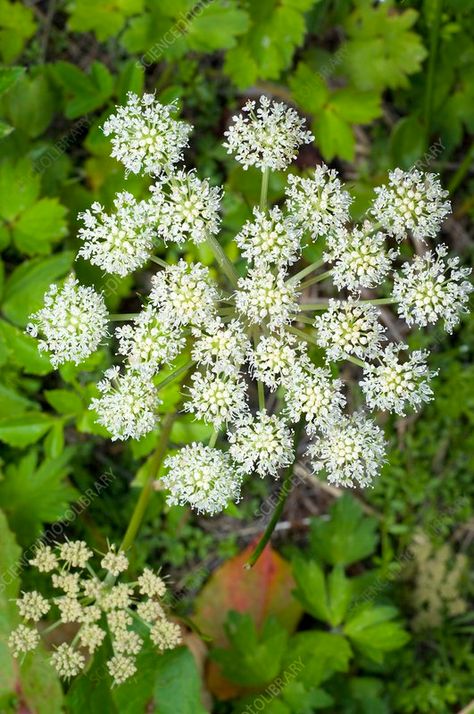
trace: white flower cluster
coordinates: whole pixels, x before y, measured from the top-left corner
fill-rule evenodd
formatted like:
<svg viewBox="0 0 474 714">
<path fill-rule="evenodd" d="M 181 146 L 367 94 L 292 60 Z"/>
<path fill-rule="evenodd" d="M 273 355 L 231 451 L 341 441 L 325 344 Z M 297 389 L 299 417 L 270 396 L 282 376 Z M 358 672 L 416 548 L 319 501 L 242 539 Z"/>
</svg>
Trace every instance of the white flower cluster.
<svg viewBox="0 0 474 714">
<path fill-rule="evenodd" d="M 49 600 L 36 591 L 23 593 L 17 601 L 20 616 L 29 624 L 21 623 L 10 635 L 8 643 L 14 657 L 23 657 L 40 644 L 40 632 L 35 626 L 47 613 L 56 613 L 58 623 L 74 624 L 79 628 L 73 642 L 60 644 L 51 656 L 51 663 L 61 678 L 70 679 L 84 670 L 87 652 L 90 656 L 100 646 L 108 633 L 111 640 L 113 655 L 106 664 L 114 685 L 119 685 L 131 677 L 136 671 L 135 659 L 145 642 L 136 630 L 146 628 L 151 642 L 161 651 L 174 648 L 181 643 L 181 628 L 166 617 L 162 599 L 167 591 L 163 579 L 149 568 L 145 569 L 136 582 L 117 584 L 117 578 L 128 569 L 129 563 L 125 553 L 112 547 L 100 560 L 100 568 L 96 571 L 92 564 L 93 553 L 83 541 L 68 541 L 54 548 L 41 544 L 30 562 L 41 572 L 51 572 L 52 587 L 60 593 Z"/>
<path fill-rule="evenodd" d="M 44 307 L 29 317 L 31 322 L 26 329 L 31 336 L 41 336 L 37 347 L 41 350 L 49 352 L 51 363 L 56 367 L 68 361 L 79 364 L 94 352 L 107 335 L 108 314 L 103 297 L 92 288 L 79 285 L 74 276 L 69 276 L 61 289 L 55 284 L 51 285 L 44 297 Z"/>
<path fill-rule="evenodd" d="M 226 133 L 226 147 L 246 169 L 251 165 L 263 170 L 261 201 L 235 237 L 234 250 L 240 250 L 239 265 L 233 266 L 219 241 L 221 190 L 176 165 L 188 138 L 188 128 L 171 117 L 175 108 L 163 107 L 150 95 L 134 97 L 106 123 L 107 132 L 114 134 L 114 153 L 129 170 L 157 175 L 149 200 L 138 202 L 127 193 L 117 196 L 115 216 L 107 216 L 99 205 L 87 214 L 82 253 L 107 270 L 125 274 L 150 258 L 154 235 L 166 243 L 207 242 L 199 254 L 213 253 L 221 269 L 219 281 L 203 263 L 182 259 L 167 265 L 160 258 L 142 311 L 116 330 L 118 354 L 125 358 L 125 368 L 113 367 L 99 384 L 100 395 L 91 405 L 114 439 L 140 438 L 156 427 L 161 387 L 192 367 L 182 357 L 190 355 L 193 372 L 186 377 L 184 410 L 214 428 L 208 444 L 190 443 L 166 460 L 162 483 L 169 491 L 169 504 L 187 504 L 201 512 L 216 513 L 238 498 L 243 478 L 251 474 L 278 476 L 295 458 L 292 431 L 297 422 L 305 426 L 309 443 L 308 454 L 316 472 L 324 471 L 333 484 L 370 486 L 385 458 L 382 432 L 363 410 L 350 414 L 346 369 L 341 373 L 341 361 L 358 367 L 367 410 L 385 410 L 404 415 L 407 408 L 417 409 L 432 398 L 426 351 L 409 352 L 404 344 L 391 342 L 381 319 L 379 304 L 393 305 L 408 326 L 442 323 L 451 331 L 467 307 L 470 273 L 441 246 L 408 262 L 401 259 L 401 238 L 423 240 L 434 236 L 450 207 L 435 175 L 397 169 L 390 173 L 388 185 L 378 189 L 367 220 L 356 226 L 350 223 L 351 198 L 333 169 L 319 165 L 310 176 L 289 175 L 285 202 L 279 207 L 266 207 L 267 171 L 287 169 L 300 145 L 313 139 L 294 110 L 265 98 L 247 103 Z M 71 280 L 62 294 L 54 287 L 34 319 L 57 363 L 70 359 L 80 360 L 92 352 L 106 334 L 106 316 L 102 298 Z M 294 271 L 303 248 L 316 241 L 321 259 Z M 49 553 L 41 567 L 54 568 L 53 554 Z M 122 671 L 123 663 L 118 652 L 115 671 Z"/>
<path fill-rule="evenodd" d="M 255 101 L 249 100 L 242 109 L 245 113 L 233 117 L 233 124 L 225 133 L 227 140 L 223 145 L 229 153 L 235 154 L 237 160 L 247 169 L 250 165 L 260 169 L 284 170 L 296 156 L 299 148 L 302 144 L 311 143 L 314 139 L 313 135 L 305 129 L 305 123 L 294 110 L 282 103 L 272 102 L 267 96 L 261 96 L 258 108 Z"/>
</svg>

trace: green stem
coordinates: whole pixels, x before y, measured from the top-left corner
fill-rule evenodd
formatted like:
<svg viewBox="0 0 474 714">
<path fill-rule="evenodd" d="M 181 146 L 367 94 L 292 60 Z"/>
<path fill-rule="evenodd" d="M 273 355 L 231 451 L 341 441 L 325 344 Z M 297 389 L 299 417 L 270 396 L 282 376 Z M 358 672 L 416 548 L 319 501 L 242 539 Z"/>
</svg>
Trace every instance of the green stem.
<svg viewBox="0 0 474 714">
<path fill-rule="evenodd" d="M 388 305 L 397 303 L 397 300 L 393 298 L 381 298 L 377 299 L 373 299 L 361 300 L 358 302 L 362 303 L 376 305 Z"/>
<path fill-rule="evenodd" d="M 302 323 L 310 326 L 314 326 L 314 318 L 309 317 L 304 315 L 298 314 L 298 315 L 295 319 L 296 324 L 297 323 Z"/>
<path fill-rule="evenodd" d="M 319 346 L 317 341 L 316 338 L 309 335 L 303 331 L 295 327 L 289 325 L 288 330 L 288 331 L 292 333 L 307 342 L 313 344 L 317 346 Z"/>
<path fill-rule="evenodd" d="M 465 176 L 469 170 L 472 163 L 474 159 L 474 141 L 470 147 L 465 157 L 452 178 L 448 186 L 448 190 L 450 194 L 453 194 L 457 189 L 463 180 Z"/>
<path fill-rule="evenodd" d="M 364 361 L 352 356 L 346 355 L 345 354 L 345 359 L 350 362 L 360 367 L 364 368 L 366 367 L 366 363 Z"/>
<path fill-rule="evenodd" d="M 321 282 L 325 280 L 332 275 L 333 270 L 329 270 L 319 275 L 314 276 L 310 278 L 299 286 L 301 290 L 319 282 Z"/>
<path fill-rule="evenodd" d="M 135 319 L 138 315 L 138 313 L 125 313 L 123 314 L 110 314 L 109 316 L 109 320 L 114 322 L 130 320 Z"/>
<path fill-rule="evenodd" d="M 238 275 L 232 263 L 225 253 L 221 245 L 213 235 L 208 235 L 206 242 L 212 251 L 217 262 L 229 281 L 234 286 L 236 286 L 238 282 Z"/>
<path fill-rule="evenodd" d="M 289 285 L 293 285 L 297 283 L 312 272 L 320 267 L 325 264 L 325 260 L 318 260 L 301 270 L 290 278 L 287 282 Z"/>
<path fill-rule="evenodd" d="M 163 419 L 161 432 L 157 446 L 152 456 L 149 469 L 149 475 L 146 482 L 143 487 L 132 515 L 120 548 L 120 550 L 126 551 L 130 548 L 134 541 L 141 524 L 153 491 L 153 484 L 166 452 L 171 431 L 174 422 L 176 418 L 176 413 L 169 413 Z"/>
<path fill-rule="evenodd" d="M 160 382 L 156 385 L 157 391 L 165 387 L 170 383 L 183 374 L 189 371 L 191 367 L 195 364 L 191 359 L 182 366 L 173 372 Z"/>
<path fill-rule="evenodd" d="M 261 411 L 265 411 L 266 407 L 265 398 L 264 386 L 262 382 L 258 380 L 257 382 L 258 398 L 259 410 Z"/>
<path fill-rule="evenodd" d="M 303 420 L 301 420 L 295 429 L 294 442 L 294 459 L 292 463 L 288 468 L 279 494 L 277 504 L 270 520 L 261 538 L 253 552 L 244 566 L 248 570 L 255 565 L 266 546 L 270 540 L 274 530 L 280 518 L 288 495 L 291 490 L 292 484 L 292 479 L 294 467 L 297 459 L 297 450 L 301 433 L 303 426 Z"/>
<path fill-rule="evenodd" d="M 211 449 L 212 448 L 214 447 L 217 441 L 218 435 L 218 430 L 217 430 L 214 428 L 208 443 L 208 445 Z"/>
<path fill-rule="evenodd" d="M 169 267 L 168 263 L 162 259 L 152 255 L 150 258 L 151 261 L 162 267 L 166 269 L 167 268 Z"/>
<path fill-rule="evenodd" d="M 270 171 L 268 167 L 263 170 L 262 174 L 262 178 L 260 198 L 260 208 L 262 211 L 266 209 L 267 205 L 268 197 L 268 193 L 269 179 Z"/>
<path fill-rule="evenodd" d="M 329 306 L 328 303 L 301 303 L 300 305 L 300 309 L 304 311 L 323 310 L 328 309 Z"/>
<path fill-rule="evenodd" d="M 430 33 L 430 43 L 428 64 L 424 107 L 425 135 L 426 146 L 428 148 L 431 134 L 431 118 L 433 106 L 433 99 L 434 83 L 436 64 L 439 41 L 439 33 L 441 21 L 442 5 L 442 0 L 433 0 L 433 22 Z"/>
</svg>

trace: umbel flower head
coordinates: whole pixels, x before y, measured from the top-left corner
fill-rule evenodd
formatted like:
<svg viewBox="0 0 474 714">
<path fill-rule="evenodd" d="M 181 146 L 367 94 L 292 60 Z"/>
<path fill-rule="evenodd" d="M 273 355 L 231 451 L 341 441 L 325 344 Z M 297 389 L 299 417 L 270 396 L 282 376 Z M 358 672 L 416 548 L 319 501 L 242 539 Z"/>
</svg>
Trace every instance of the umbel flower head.
<svg viewBox="0 0 474 714">
<path fill-rule="evenodd" d="M 249 100 L 243 108 L 245 115 L 241 114 L 233 117 L 233 123 L 225 133 L 227 140 L 224 145 L 228 152 L 234 154 L 236 159 L 246 169 L 251 166 L 261 169 L 285 170 L 297 155 L 297 151 L 302 144 L 312 143 L 314 136 L 304 128 L 305 123 L 294 110 L 282 103 L 273 102 L 265 96 L 261 96 L 257 107 L 255 101 Z"/>
<path fill-rule="evenodd" d="M 154 230 L 150 218 L 150 208 L 148 203 L 144 201 L 138 201 L 128 192 L 117 193 L 114 200 L 115 212 L 109 215 L 98 202 L 93 203 L 90 209 L 78 215 L 84 221 L 84 227 L 79 230 L 79 237 L 84 243 L 77 255 L 89 260 L 94 265 L 98 266 L 108 273 L 124 276 L 143 266 L 150 258 L 154 241 Z"/>
<path fill-rule="evenodd" d="M 471 270 L 465 267 L 460 267 L 460 260 L 457 256 L 444 260 L 448 252 L 447 246 L 442 244 L 435 247 L 435 252 L 427 251 L 421 256 L 416 256 L 411 263 L 404 263 L 401 273 L 395 275 L 393 294 L 398 303 L 398 313 L 410 325 L 414 324 L 425 326 L 443 320 L 445 329 L 450 333 L 458 323 L 461 314 L 467 312 L 467 305 L 473 286 L 467 279 Z"/>
<path fill-rule="evenodd" d="M 471 288 L 467 270 L 443 246 L 407 262 L 409 242 L 434 238 L 450 206 L 436 176 L 418 171 L 391 171 L 387 185 L 379 187 L 367 214 L 372 220 L 352 221 L 349 212 L 352 199 L 336 171 L 320 164 L 307 176 L 289 175 L 283 203 L 268 207 L 269 171 L 287 169 L 301 145 L 314 139 L 295 110 L 265 97 L 247 103 L 226 132 L 225 148 L 246 168 L 253 166 L 262 171 L 260 199 L 229 243 L 232 220 L 225 220 L 224 242 L 220 243 L 222 189 L 184 167 L 177 168 L 191 129 L 174 117 L 174 107 L 162 107 L 152 95 L 129 95 L 129 102 L 105 122 L 104 130 L 112 135 L 113 155 L 124 163 L 127 171 L 155 176 L 149 199 L 140 202 L 127 193 L 117 194 L 114 212 L 109 215 L 96 203 L 84 216 L 82 255 L 105 270 L 122 276 L 149 263 L 151 290 L 138 314 L 121 316 L 124 322 L 115 332 L 117 353 L 125 368 L 115 365 L 99 383 L 100 396 L 91 401 L 99 421 L 115 439 L 141 438 L 156 428 L 158 408 L 182 398 L 176 408 L 213 427 L 209 441 L 185 446 L 169 457 L 162 483 L 169 491 L 169 504 L 187 504 L 201 512 L 215 514 L 238 497 L 244 477 L 270 475 L 276 477 L 296 458 L 290 434 L 298 421 L 305 426 L 315 470 L 326 473 L 331 482 L 351 487 L 371 484 L 383 460 L 382 435 L 368 416 L 351 413 L 356 379 L 369 409 L 404 413 L 406 409 L 420 409 L 432 396 L 426 351 L 409 352 L 394 330 L 390 310 L 406 321 L 397 332 L 442 321 L 450 331 L 466 309 Z M 80 361 L 93 352 L 107 334 L 107 316 L 101 296 L 69 279 L 63 292 L 54 286 L 47 295 L 45 308 L 34 316 L 31 332 L 42 336 L 41 348 L 49 350 L 56 365 L 68 359 Z M 74 572 L 52 575 L 69 598 L 57 606 L 65 620 L 76 617 L 79 584 Z M 118 679 L 134 667 L 124 658 L 135 647 L 129 635 L 110 666 Z M 36 557 L 41 572 L 54 572 L 56 555 L 45 547 Z M 130 595 L 125 587 L 108 594 L 107 602 L 126 602 Z M 172 257 L 170 263 L 152 252 L 165 246 Z M 158 642 L 170 628 L 160 625 L 153 634 Z M 96 641 L 100 634 L 92 628 L 85 634 Z M 400 250 L 397 242 L 407 237 L 407 246 Z M 164 391 L 175 380 L 173 396 Z M 121 563 L 110 556 L 117 572 Z M 23 640 L 33 637 L 22 631 Z"/>
<path fill-rule="evenodd" d="M 173 118 L 177 111 L 176 104 L 162 105 L 155 98 L 153 94 L 144 94 L 141 98 L 129 91 L 127 105 L 117 107 L 116 114 L 110 116 L 104 123 L 103 131 L 106 136 L 112 135 L 112 156 L 123 163 L 127 171 L 136 174 L 141 173 L 158 175 L 164 170 L 171 170 L 183 157 L 183 150 L 188 144 L 188 139 L 192 127 Z"/>
<path fill-rule="evenodd" d="M 50 570 L 52 587 L 58 593 L 49 600 L 37 591 L 23 593 L 17 601 L 20 617 L 29 622 L 38 623 L 46 614 L 55 615 L 58 622 L 75 624 L 78 629 L 72 643 L 63 642 L 53 652 L 50 659 L 52 665 L 62 679 L 69 679 L 83 672 L 87 660 L 109 634 L 113 653 L 106 666 L 114 685 L 120 685 L 136 672 L 136 657 L 144 645 L 143 630 L 147 630 L 147 637 L 160 652 L 176 647 L 181 641 L 180 627 L 167 619 L 163 603 L 166 587 L 163 579 L 149 568 L 145 569 L 136 582 L 116 582 L 128 570 L 129 564 L 126 554 L 112 546 L 101 557 L 97 566 L 92 562 L 94 554 L 83 541 L 67 541 L 54 549 L 41 544 L 30 563 L 44 573 L 45 557 L 52 565 L 51 554 L 55 559 L 54 569 Z M 18 658 L 23 657 L 40 644 L 40 631 L 33 626 L 22 623 L 10 635 L 8 643 L 13 655 Z"/>
<path fill-rule="evenodd" d="M 150 203 L 150 208 L 158 234 L 165 242 L 172 241 L 179 244 L 191 239 L 196 245 L 204 242 L 208 236 L 218 234 L 220 223 L 220 206 L 222 191 L 219 187 L 211 187 L 207 179 L 200 180 L 193 171 L 186 173 L 183 169 L 171 175 L 161 179 L 156 185 L 151 187 L 152 197 Z"/>
<path fill-rule="evenodd" d="M 51 362 L 55 367 L 69 361 L 79 364 L 94 352 L 107 335 L 108 313 L 102 296 L 92 288 L 81 286 L 71 274 L 61 289 L 53 283 L 44 297 L 44 307 L 29 317 L 31 321 L 26 330 L 32 336 L 41 336 L 38 346 L 40 350 L 49 352 Z"/>
<path fill-rule="evenodd" d="M 435 174 L 424 174 L 415 169 L 407 172 L 397 168 L 389 174 L 389 185 L 376 188 L 377 198 L 373 205 L 372 212 L 375 218 L 389 234 L 401 241 L 409 232 L 417 239 L 423 242 L 430 238 L 434 238 L 439 230 L 442 222 L 450 210 L 450 203 L 447 199 L 449 191 L 443 190 L 439 181 Z"/>
<path fill-rule="evenodd" d="M 198 512 L 205 512 L 212 515 L 223 510 L 230 501 L 238 501 L 240 492 L 241 479 L 233 468 L 229 456 L 220 450 L 197 443 L 193 443 L 182 448 L 176 455 L 168 457 L 165 462 L 166 474 L 161 478 L 162 483 L 170 492 L 167 501 L 169 505 L 189 505 Z"/>
<path fill-rule="evenodd" d="M 347 191 L 343 190 L 336 171 L 328 169 L 326 165 L 320 165 L 315 169 L 313 178 L 304 178 L 290 174 L 288 178 L 288 185 L 286 190 L 288 211 L 304 230 L 308 230 L 314 240 L 343 228 L 349 219 L 349 210 L 352 200 L 351 196 Z"/>
</svg>

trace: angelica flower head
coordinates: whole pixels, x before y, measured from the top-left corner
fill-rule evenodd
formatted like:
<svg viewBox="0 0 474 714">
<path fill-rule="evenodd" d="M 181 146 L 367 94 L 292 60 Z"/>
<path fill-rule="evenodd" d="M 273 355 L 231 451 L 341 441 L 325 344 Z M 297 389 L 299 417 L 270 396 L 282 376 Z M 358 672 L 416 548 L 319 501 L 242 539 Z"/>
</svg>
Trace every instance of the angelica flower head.
<svg viewBox="0 0 474 714">
<path fill-rule="evenodd" d="M 192 376 L 192 385 L 189 390 L 190 398 L 185 405 L 185 409 L 206 422 L 213 425 L 216 429 L 220 429 L 222 425 L 239 417 L 247 410 L 245 384 L 237 374 L 224 375 L 211 372 L 201 373 L 196 371 Z"/>
<path fill-rule="evenodd" d="M 244 474 L 251 474 L 254 470 L 261 478 L 269 474 L 277 478 L 278 471 L 292 463 L 293 459 L 293 444 L 290 430 L 284 420 L 275 415 L 268 415 L 265 411 L 260 411 L 254 416 L 248 415 L 237 421 L 228 435 L 231 456 L 238 465 L 239 470 Z"/>
<path fill-rule="evenodd" d="M 56 556 L 52 548 L 42 543 L 40 543 L 35 550 L 34 557 L 28 561 L 30 565 L 35 566 L 39 572 L 44 572 L 42 573 L 50 572 L 57 567 L 58 561 Z"/>
<path fill-rule="evenodd" d="M 157 373 L 161 365 L 169 365 L 185 347 L 185 339 L 181 334 L 180 330 L 162 314 L 159 314 L 153 305 L 149 305 L 134 318 L 134 326 L 128 324 L 117 328 L 115 334 L 119 342 L 118 353 L 126 356 L 131 367 L 151 374 Z"/>
<path fill-rule="evenodd" d="M 112 135 L 112 156 L 123 163 L 128 173 L 158 175 L 164 170 L 169 170 L 183 158 L 183 149 L 187 146 L 192 127 L 174 118 L 177 111 L 176 104 L 162 105 L 155 98 L 153 94 L 144 94 L 141 98 L 129 91 L 127 105 L 116 107 L 116 112 L 105 121 L 103 131 L 106 136 Z"/>
<path fill-rule="evenodd" d="M 398 253 L 393 249 L 387 251 L 385 247 L 385 237 L 383 233 L 374 230 L 370 222 L 365 221 L 361 229 L 356 227 L 349 231 L 342 227 L 327 236 L 327 249 L 324 255 L 324 259 L 333 264 L 332 271 L 332 279 L 335 285 L 340 289 L 346 288 L 356 294 L 363 289 L 369 289 L 377 287 L 383 282 L 391 269 L 392 263 Z"/>
<path fill-rule="evenodd" d="M 343 190 L 336 171 L 323 164 L 316 167 L 312 178 L 305 178 L 290 174 L 286 191 L 288 211 L 302 228 L 310 233 L 313 239 L 330 234 L 343 227 L 350 217 L 349 210 L 352 200 L 351 196 L 347 191 Z"/>
<path fill-rule="evenodd" d="M 414 324 L 425 326 L 443 320 L 445 328 L 450 333 L 459 322 L 461 314 L 467 312 L 467 305 L 473 286 L 467 279 L 471 272 L 470 268 L 460 267 L 458 256 L 444 260 L 448 252 L 447 247 L 440 243 L 433 252 L 428 251 L 421 256 L 415 256 L 412 262 L 406 262 L 402 267 L 402 272 L 396 275 L 394 281 L 393 297 L 398 303 L 398 311 L 410 327 Z"/>
<path fill-rule="evenodd" d="M 285 397 L 286 405 L 286 411 L 291 421 L 297 422 L 301 417 L 305 417 L 307 432 L 312 434 L 343 408 L 346 400 L 341 391 L 342 383 L 340 379 L 332 379 L 329 370 L 316 367 L 308 360 L 302 360 L 293 370 L 289 378 L 285 382 L 286 393 Z"/>
<path fill-rule="evenodd" d="M 292 373 L 301 356 L 301 348 L 296 343 L 296 338 L 290 333 L 283 332 L 279 334 L 263 335 L 255 347 L 250 349 L 248 357 L 253 378 L 262 382 L 273 391 L 288 379 Z"/>
<path fill-rule="evenodd" d="M 161 479 L 165 488 L 170 491 L 166 502 L 170 505 L 188 505 L 199 512 L 207 513 L 213 515 L 223 510 L 230 501 L 238 502 L 240 491 L 241 479 L 232 466 L 229 456 L 220 450 L 197 443 L 193 443 L 182 448 L 176 455 L 168 457 L 165 462 L 166 473 Z"/>
<path fill-rule="evenodd" d="M 368 405 L 372 409 L 378 409 L 392 411 L 403 416 L 408 405 L 415 409 L 420 408 L 424 402 L 430 401 L 434 395 L 428 381 L 437 373 L 430 371 L 426 363 L 428 351 L 416 350 L 410 353 L 405 361 L 400 360 L 399 353 L 408 347 L 402 343 L 396 344 L 391 343 L 378 355 L 378 364 L 367 364 L 364 368 L 364 377 L 360 383 Z"/>
<path fill-rule="evenodd" d="M 108 273 L 124 276 L 144 266 L 151 256 L 155 238 L 155 231 L 151 219 L 151 213 L 149 205 L 146 201 L 137 201 L 131 193 L 122 192 L 117 194 L 114 200 L 115 212 L 110 214 L 106 212 L 100 203 L 94 202 L 90 208 L 77 217 L 84 222 L 84 227 L 79 229 L 79 237 L 84 243 L 77 254 Z"/>
<path fill-rule="evenodd" d="M 246 358 L 247 353 L 250 348 L 250 343 L 245 333 L 244 326 L 237 320 L 233 320 L 226 324 L 218 317 L 200 330 L 196 330 L 192 348 L 192 358 L 200 365 L 215 372 L 230 375 L 239 371 Z"/>
<path fill-rule="evenodd" d="M 201 180 L 197 177 L 194 171 L 186 172 L 182 170 L 160 180 L 156 185 L 151 187 L 152 197 L 149 205 L 153 216 L 153 223 L 159 235 L 165 242 L 173 241 L 180 245 L 189 239 L 196 244 L 202 243 L 210 236 L 218 233 L 220 226 L 220 206 L 222 195 L 222 189 L 218 187 L 211 187 L 207 179 Z"/>
<path fill-rule="evenodd" d="M 44 307 L 29 317 L 31 321 L 25 330 L 33 337 L 40 335 L 38 350 L 49 352 L 50 362 L 55 367 L 69 361 L 79 364 L 92 354 L 107 335 L 108 314 L 103 297 L 92 288 L 81 286 L 71 274 L 61 289 L 53 283 L 44 296 Z"/>
<path fill-rule="evenodd" d="M 370 359 L 376 357 L 381 348 L 381 341 L 384 336 L 384 329 L 379 320 L 378 310 L 372 305 L 351 300 L 341 302 L 337 300 L 330 299 L 327 311 L 315 319 L 315 324 L 318 345 L 326 350 L 326 359 L 330 361 L 344 359 L 348 355 L 354 355 L 360 358 Z"/>
<path fill-rule="evenodd" d="M 254 208 L 254 220 L 246 222 L 235 238 L 237 244 L 241 251 L 243 257 L 252 262 L 257 266 L 264 268 L 272 264 L 281 267 L 294 262 L 297 258 L 301 247 L 302 231 L 296 225 L 291 216 L 284 216 L 279 207 L 273 207 L 269 212 L 263 211 L 258 208 Z"/>
<path fill-rule="evenodd" d="M 298 311 L 298 295 L 295 286 L 285 282 L 283 272 L 278 272 L 276 276 L 263 267 L 250 269 L 247 276 L 239 279 L 235 299 L 236 308 L 249 323 L 255 325 L 267 325 L 271 331 L 282 327 L 290 322 Z"/>
<path fill-rule="evenodd" d="M 359 411 L 350 416 L 340 415 L 326 424 L 323 432 L 315 438 L 308 450 L 312 465 L 315 472 L 325 470 L 329 482 L 337 486 L 370 486 L 377 475 L 384 461 L 385 449 L 383 432 L 374 422 L 368 419 Z"/>
<path fill-rule="evenodd" d="M 139 439 L 154 428 L 157 422 L 157 409 L 162 402 L 158 396 L 157 391 L 146 372 L 136 370 L 129 368 L 121 375 L 118 367 L 113 367 L 106 371 L 103 379 L 97 385 L 102 396 L 91 400 L 90 409 L 95 410 L 97 414 L 97 422 L 106 428 L 111 434 L 112 440 L 133 438 Z"/>
<path fill-rule="evenodd" d="M 203 265 L 196 263 L 189 264 L 181 259 L 176 265 L 172 265 L 152 277 L 152 289 L 150 293 L 150 299 L 152 303 L 169 322 L 178 326 L 190 325 L 199 326 L 206 323 L 215 317 L 216 303 L 219 297 L 218 290 L 212 282 L 208 270 Z"/>
<path fill-rule="evenodd" d="M 225 133 L 227 141 L 223 144 L 229 154 L 234 154 L 236 159 L 246 170 L 250 165 L 260 169 L 285 170 L 296 157 L 299 147 L 303 144 L 311 143 L 314 139 L 313 135 L 305 129 L 305 120 L 299 117 L 296 111 L 282 103 L 274 102 L 262 94 L 257 107 L 255 101 L 249 100 L 242 109 L 244 113 L 233 117 L 233 123 Z"/>
<path fill-rule="evenodd" d="M 103 643 L 108 631 L 114 656 L 106 663 L 114 683 L 118 685 L 125 681 L 136 669 L 135 659 L 144 645 L 144 638 L 135 629 L 137 625 L 150 633 L 148 639 L 161 650 L 179 645 L 180 635 L 174 624 L 168 622 L 162 600 L 166 592 L 165 582 L 158 574 L 147 568 L 139 575 L 137 581 L 130 583 L 116 581 L 128 568 L 128 560 L 124 552 L 110 546 L 108 552 L 101 556 L 99 567 L 93 565 L 89 562 L 94 555 L 83 541 L 68 541 L 50 550 L 57 560 L 50 580 L 53 587 L 61 592 L 49 600 L 36 591 L 25 593 L 17 600 L 19 613 L 23 620 L 37 622 L 46 614 L 54 615 L 56 620 L 51 626 L 55 627 L 58 623 L 73 624 L 78 629 L 72 644 L 63 641 L 49 659 L 61 678 L 68 679 L 75 676 L 83 670 L 85 663 L 84 653 L 75 647 L 76 641 L 91 654 Z M 37 647 L 40 641 L 40 631 L 22 624 L 10 634 L 8 643 L 14 657 L 19 657 Z M 39 572 L 44 572 L 41 558 L 38 563 Z M 67 570 L 71 567 L 77 568 L 73 574 Z"/>
<path fill-rule="evenodd" d="M 439 230 L 444 219 L 451 209 L 447 191 L 442 188 L 439 180 L 435 174 L 421 172 L 415 169 L 405 172 L 398 168 L 389 173 L 389 180 L 388 184 L 375 189 L 377 197 L 372 207 L 372 213 L 375 218 L 389 234 L 401 240 L 410 232 L 415 239 L 425 242 L 427 238 L 434 238 Z"/>
</svg>

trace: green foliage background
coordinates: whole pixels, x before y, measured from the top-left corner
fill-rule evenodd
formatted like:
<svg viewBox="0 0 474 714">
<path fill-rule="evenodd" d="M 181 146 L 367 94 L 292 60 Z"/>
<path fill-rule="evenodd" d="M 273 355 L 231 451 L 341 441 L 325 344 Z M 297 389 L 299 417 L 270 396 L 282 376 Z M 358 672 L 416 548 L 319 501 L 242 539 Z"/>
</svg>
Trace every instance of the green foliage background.
<svg viewBox="0 0 474 714">
<path fill-rule="evenodd" d="M 455 214 L 446 222 L 444 238 L 466 263 L 472 259 L 474 91 L 474 3 L 461 0 L 370 1 L 366 0 L 137 0 L 25 2 L 0 0 L 0 251 L 0 441 L 3 453 L 0 486 L 0 558 L 4 583 L 0 597 L 0 711 L 67 712 L 101 711 L 141 712 L 151 699 L 158 714 L 199 712 L 201 682 L 189 651 L 183 648 L 159 663 L 145 651 L 138 681 L 111 693 L 99 663 L 65 695 L 40 654 L 17 671 L 4 643 L 15 617 L 9 598 L 32 583 L 29 571 L 17 565 L 39 537 L 61 522 L 71 537 L 82 536 L 98 549 L 121 538 L 157 434 L 124 446 L 111 445 L 86 408 L 96 385 L 82 369 L 67 365 L 57 374 L 24 331 L 29 314 L 40 307 L 46 287 L 75 268 L 81 280 L 103 289 L 110 309 L 132 304 L 145 283 L 143 276 L 113 282 L 76 257 L 76 214 L 96 199 L 109 208 L 115 193 L 124 188 L 141 197 L 147 190 L 146 180 L 132 176 L 125 180 L 99 128 L 116 103 L 124 102 L 128 91 L 154 90 L 162 102 L 179 99 L 184 117 L 196 125 L 188 162 L 216 183 L 225 183 L 224 239 L 244 222 L 259 191 L 257 173 L 240 171 L 219 144 L 230 114 L 248 97 L 265 92 L 296 105 L 311 124 L 317 142 L 299 158 L 300 170 L 323 160 L 338 168 L 355 195 L 354 216 L 362 216 L 376 186 L 394 166 L 437 171 L 450 191 Z M 302 542 L 290 534 L 278 543 L 294 564 L 298 598 L 306 614 L 302 630 L 290 636 L 270 620 L 260 634 L 246 616 L 229 615 L 230 649 L 213 653 L 234 681 L 264 688 L 297 650 L 309 657 L 324 651 L 325 668 L 310 670 L 264 709 L 274 714 L 326 711 L 375 714 L 456 712 L 474 699 L 474 658 L 470 647 L 474 618 L 443 613 L 441 623 L 422 631 L 411 631 L 413 574 L 405 576 L 405 556 L 417 532 L 424 531 L 435 549 L 448 542 L 453 551 L 472 555 L 474 404 L 474 322 L 467 319 L 454 337 L 412 335 L 410 344 L 432 348 L 432 364 L 441 371 L 435 385 L 436 400 L 416 418 L 391 419 L 386 431 L 393 436 L 388 463 L 375 490 L 357 495 L 377 516 L 365 525 L 346 513 L 337 524 L 354 535 L 344 548 L 355 549 L 354 558 L 341 563 L 330 525 L 317 519 L 311 529 L 310 560 L 301 557 Z M 193 518 L 184 508 L 166 508 L 162 494 L 156 495 L 148 523 L 134 549 L 132 565 L 161 564 L 185 593 L 177 599 L 177 610 L 187 612 L 202 581 L 216 565 L 248 542 L 244 533 L 271 484 L 249 484 L 246 500 L 220 521 Z M 206 438 L 206 428 L 182 416 L 174 426 L 172 440 L 183 441 Z M 363 628 L 349 608 L 356 587 L 372 592 Z M 105 348 L 88 360 L 87 371 L 100 373 L 112 360 Z M 251 700 L 239 698 L 213 705 L 218 712 L 245 711 Z M 458 585 L 460 598 L 472 603 L 472 571 Z M 274 201 L 282 195 L 283 176 L 273 176 L 269 193 Z M 328 512 L 328 494 L 312 491 L 320 515 Z M 171 407 L 179 395 L 170 389 L 162 409 Z M 203 247 L 198 258 L 209 265 L 213 260 Z M 337 647 L 328 643 L 329 631 L 341 639 Z M 260 682 L 251 679 L 256 669 L 267 673 Z M 255 663 L 245 659 L 250 648 L 258 657 Z M 172 246 L 162 251 L 175 258 Z"/>
</svg>

